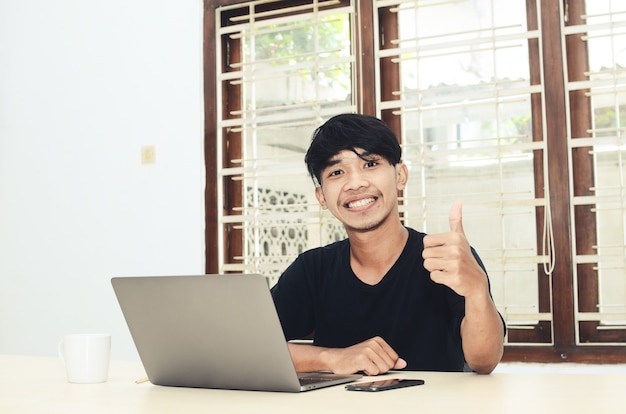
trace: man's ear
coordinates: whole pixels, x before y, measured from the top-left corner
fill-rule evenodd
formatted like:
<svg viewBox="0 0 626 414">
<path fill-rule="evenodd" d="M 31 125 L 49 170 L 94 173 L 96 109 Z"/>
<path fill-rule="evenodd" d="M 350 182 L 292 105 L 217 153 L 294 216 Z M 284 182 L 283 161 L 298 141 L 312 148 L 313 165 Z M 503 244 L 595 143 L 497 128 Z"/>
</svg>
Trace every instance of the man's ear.
<svg viewBox="0 0 626 414">
<path fill-rule="evenodd" d="M 397 187 L 398 191 L 403 191 L 408 181 L 408 167 L 403 163 L 397 163 L 395 169 L 396 167 L 396 173 Z"/>
<path fill-rule="evenodd" d="M 319 203 L 323 209 L 327 209 L 325 198 L 323 194 L 322 188 L 319 186 L 315 188 L 315 195 Z"/>
</svg>

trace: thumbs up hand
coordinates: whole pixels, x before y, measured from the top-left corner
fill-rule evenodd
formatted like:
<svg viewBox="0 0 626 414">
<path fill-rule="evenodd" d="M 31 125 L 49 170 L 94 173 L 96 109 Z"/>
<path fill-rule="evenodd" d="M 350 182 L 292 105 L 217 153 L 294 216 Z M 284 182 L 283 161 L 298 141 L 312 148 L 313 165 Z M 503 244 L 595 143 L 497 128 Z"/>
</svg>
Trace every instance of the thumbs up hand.
<svg viewBox="0 0 626 414">
<path fill-rule="evenodd" d="M 486 274 L 478 263 L 473 254 L 464 232 L 462 222 L 462 202 L 456 202 L 451 208 L 449 216 L 450 232 L 424 236 L 424 248 L 422 255 L 424 259 L 424 266 L 430 273 L 431 278 L 434 282 L 448 286 L 458 294 L 464 297 L 488 294 L 488 286 Z"/>
</svg>

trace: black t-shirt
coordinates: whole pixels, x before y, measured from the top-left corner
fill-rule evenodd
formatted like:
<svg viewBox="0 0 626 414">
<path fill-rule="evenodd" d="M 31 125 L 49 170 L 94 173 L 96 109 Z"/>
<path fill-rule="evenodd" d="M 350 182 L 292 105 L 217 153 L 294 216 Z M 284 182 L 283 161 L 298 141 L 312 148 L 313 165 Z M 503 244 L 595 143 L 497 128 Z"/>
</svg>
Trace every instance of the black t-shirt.
<svg viewBox="0 0 626 414">
<path fill-rule="evenodd" d="M 409 236 L 406 246 L 397 261 L 378 284 L 371 286 L 359 280 L 350 267 L 349 240 L 343 240 L 324 247 L 317 248 L 304 252 L 288 267 L 272 290 L 273 299 L 287 340 L 304 338 L 314 332 L 314 345 L 337 348 L 350 346 L 376 336 L 382 337 L 408 363 L 407 370 L 461 371 L 465 367 L 460 334 L 460 324 L 465 314 L 465 300 L 448 287 L 431 281 L 428 270 L 424 269 L 422 255 L 424 234 L 409 228 Z"/>
</svg>

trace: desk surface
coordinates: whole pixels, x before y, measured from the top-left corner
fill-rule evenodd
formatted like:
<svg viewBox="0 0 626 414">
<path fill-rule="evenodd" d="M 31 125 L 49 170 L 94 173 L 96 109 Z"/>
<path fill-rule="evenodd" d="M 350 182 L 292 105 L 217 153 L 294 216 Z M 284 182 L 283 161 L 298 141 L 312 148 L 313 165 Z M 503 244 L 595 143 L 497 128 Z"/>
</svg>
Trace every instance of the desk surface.
<svg viewBox="0 0 626 414">
<path fill-rule="evenodd" d="M 20 414 L 25 413 L 113 413 L 117 414 L 200 413 L 295 413 L 299 414 L 316 413 L 371 413 L 379 411 L 383 413 L 482 413 L 623 413 L 626 405 L 626 374 L 560 374 L 496 373 L 486 376 L 469 373 L 406 372 L 386 376 L 425 379 L 425 385 L 376 393 L 345 391 L 343 385 L 296 394 L 284 393 L 179 388 L 155 386 L 149 383 L 136 384 L 135 380 L 145 375 L 140 362 L 111 362 L 109 381 L 101 384 L 70 384 L 66 382 L 64 368 L 56 358 L 0 355 L 0 413 Z"/>
</svg>

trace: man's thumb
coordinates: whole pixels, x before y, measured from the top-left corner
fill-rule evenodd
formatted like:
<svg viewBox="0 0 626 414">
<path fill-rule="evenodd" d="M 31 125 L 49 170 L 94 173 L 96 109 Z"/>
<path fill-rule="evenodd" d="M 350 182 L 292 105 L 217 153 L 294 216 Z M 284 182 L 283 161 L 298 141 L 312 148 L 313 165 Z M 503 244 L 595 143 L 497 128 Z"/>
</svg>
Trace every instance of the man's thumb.
<svg viewBox="0 0 626 414">
<path fill-rule="evenodd" d="M 457 201 L 452 205 L 449 216 L 450 231 L 464 234 L 462 222 L 462 201 Z"/>
</svg>

